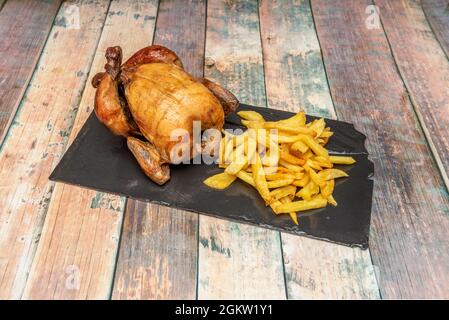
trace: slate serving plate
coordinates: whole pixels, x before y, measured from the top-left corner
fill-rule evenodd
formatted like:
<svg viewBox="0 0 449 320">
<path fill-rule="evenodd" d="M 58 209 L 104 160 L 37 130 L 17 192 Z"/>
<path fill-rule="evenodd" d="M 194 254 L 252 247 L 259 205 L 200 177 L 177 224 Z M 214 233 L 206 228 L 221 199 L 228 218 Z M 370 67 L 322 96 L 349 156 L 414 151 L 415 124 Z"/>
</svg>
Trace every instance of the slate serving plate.
<svg viewBox="0 0 449 320">
<path fill-rule="evenodd" d="M 267 208 L 255 189 L 238 180 L 225 190 L 210 189 L 201 182 L 208 177 L 223 171 L 215 165 L 183 165 L 171 166 L 171 180 L 163 186 L 156 185 L 144 175 L 127 147 L 125 139 L 113 135 L 100 123 L 92 113 L 74 141 L 50 176 L 51 180 L 57 181 L 129 197 L 140 200 L 195 212 L 220 218 L 309 237 L 321 239 L 349 246 L 355 246 L 366 249 L 368 245 L 373 184 L 372 177 L 374 169 L 364 144 L 366 137 L 348 123 L 327 119 L 326 123 L 334 131 L 334 135 L 326 147 L 332 154 L 346 154 L 354 157 L 358 163 L 350 166 L 335 166 L 349 173 L 349 177 L 336 180 L 334 197 L 338 203 L 337 207 L 329 206 L 323 209 L 313 210 L 298 215 L 299 225 L 295 225 L 287 215 L 275 216 L 269 207 Z M 280 120 L 293 115 L 293 113 L 265 108 L 260 108 L 242 104 L 239 110 L 254 110 L 260 113 L 268 120 Z M 234 114 L 227 117 L 225 128 L 233 128 L 242 127 L 239 118 Z M 308 116 L 308 121 L 315 118 Z"/>
</svg>

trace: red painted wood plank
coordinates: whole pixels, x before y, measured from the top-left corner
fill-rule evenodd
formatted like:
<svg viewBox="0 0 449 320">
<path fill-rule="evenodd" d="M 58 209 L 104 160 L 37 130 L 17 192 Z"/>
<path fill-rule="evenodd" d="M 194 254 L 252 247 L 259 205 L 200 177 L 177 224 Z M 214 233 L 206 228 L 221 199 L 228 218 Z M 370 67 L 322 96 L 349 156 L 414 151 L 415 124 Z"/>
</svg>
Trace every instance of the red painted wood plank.
<svg viewBox="0 0 449 320">
<path fill-rule="evenodd" d="M 370 246 L 374 264 L 378 266 L 378 281 L 383 298 L 448 298 L 449 268 L 449 241 L 447 235 L 449 224 L 449 197 L 432 156 L 393 58 L 382 27 L 373 28 L 365 23 L 369 17 L 365 10 L 373 3 L 367 0 L 341 0 L 338 7 L 331 1 L 318 0 L 312 2 L 312 7 L 334 104 L 339 118 L 354 123 L 356 127 L 367 135 L 367 146 L 375 165 L 375 179 Z"/>
<path fill-rule="evenodd" d="M 3 6 L 0 0 L 0 86 L 0 145 L 2 143 L 8 128 L 13 118 L 34 70 L 61 2 L 60 0 L 45 1 L 27 0 L 8 0 Z"/>
<path fill-rule="evenodd" d="M 191 213 L 166 207 L 129 200 L 127 205 L 113 293 L 113 299 L 194 299 L 196 295 L 198 236 L 198 215 Z M 196 76 L 203 76 L 206 9 L 206 1 L 198 0 L 180 2 L 169 0 L 161 0 L 159 6 L 154 43 L 163 45 L 175 51 L 181 59 L 187 71 Z"/>
<path fill-rule="evenodd" d="M 441 46 L 449 58 L 449 2 L 446 0 L 421 0 L 422 7 L 431 26 L 435 35 L 439 41 Z"/>
</svg>

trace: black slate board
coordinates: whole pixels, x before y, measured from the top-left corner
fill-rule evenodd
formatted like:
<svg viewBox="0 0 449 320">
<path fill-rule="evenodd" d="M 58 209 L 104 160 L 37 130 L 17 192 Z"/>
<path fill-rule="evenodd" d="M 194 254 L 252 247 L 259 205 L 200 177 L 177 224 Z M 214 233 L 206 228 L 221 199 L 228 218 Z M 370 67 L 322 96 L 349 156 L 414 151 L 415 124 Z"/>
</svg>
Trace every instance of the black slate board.
<svg viewBox="0 0 449 320">
<path fill-rule="evenodd" d="M 267 208 L 255 189 L 238 180 L 225 190 L 210 189 L 201 182 L 208 177 L 223 171 L 215 165 L 171 165 L 171 180 L 163 186 L 157 186 L 143 174 L 129 150 L 124 139 L 111 133 L 91 114 L 75 140 L 52 173 L 49 179 L 75 185 L 195 212 L 238 222 L 329 241 L 350 246 L 356 246 L 364 249 L 368 247 L 373 182 L 372 177 L 374 169 L 364 145 L 366 137 L 355 129 L 352 125 L 344 122 L 326 119 L 326 123 L 335 133 L 326 147 L 332 153 L 337 154 L 344 153 L 352 156 L 357 160 L 356 164 L 349 166 L 335 166 L 349 173 L 349 177 L 336 180 L 334 197 L 338 203 L 337 207 L 330 206 L 298 215 L 300 225 L 295 225 L 287 215 L 275 216 L 269 207 Z M 242 105 L 239 110 L 254 110 L 261 113 L 268 120 L 277 120 L 289 117 L 293 113 L 271 109 Z M 241 127 L 239 118 L 234 114 L 226 119 L 225 128 Z M 315 118 L 308 116 L 308 121 Z"/>
</svg>

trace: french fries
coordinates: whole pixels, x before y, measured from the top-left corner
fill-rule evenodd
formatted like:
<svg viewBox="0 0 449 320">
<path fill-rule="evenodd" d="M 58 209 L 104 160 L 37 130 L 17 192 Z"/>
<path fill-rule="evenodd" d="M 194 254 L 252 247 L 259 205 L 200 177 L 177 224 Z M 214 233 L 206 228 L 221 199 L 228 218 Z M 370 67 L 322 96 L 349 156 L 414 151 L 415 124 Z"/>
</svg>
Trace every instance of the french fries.
<svg viewBox="0 0 449 320">
<path fill-rule="evenodd" d="M 231 175 L 225 172 L 223 172 L 210 177 L 203 181 L 208 186 L 212 188 L 221 190 L 226 188 L 230 185 L 235 181 L 237 177 L 233 175 Z"/>
<path fill-rule="evenodd" d="M 265 177 L 265 173 L 263 169 L 262 162 L 261 162 L 259 154 L 257 152 L 254 156 L 254 162 L 251 167 L 252 168 L 253 178 L 255 185 L 256 188 L 261 196 L 265 201 L 267 203 L 269 203 L 271 199 L 271 196 L 268 188 L 268 184 Z"/>
<path fill-rule="evenodd" d="M 340 169 L 334 168 L 334 165 L 351 165 L 356 162 L 351 156 L 330 155 L 325 147 L 333 133 L 322 118 L 306 123 L 306 117 L 304 113 L 300 112 L 290 118 L 278 121 L 266 121 L 262 115 L 254 111 L 240 111 L 236 113 L 241 117 L 241 123 L 249 129 L 242 134 L 236 135 L 226 132 L 220 144 L 218 162 L 219 168 L 224 168 L 224 172 L 208 178 L 203 182 L 210 187 L 221 190 L 226 188 L 238 179 L 255 188 L 267 205 L 271 207 L 276 215 L 288 214 L 295 224 L 298 224 L 297 213 L 309 210 L 322 208 L 329 204 L 336 207 L 337 203 L 333 196 L 335 185 L 335 179 L 347 177 L 347 173 Z"/>
<path fill-rule="evenodd" d="M 246 120 L 253 121 L 265 121 L 265 120 L 262 115 L 254 111 L 240 111 L 237 113 L 242 119 Z"/>
<path fill-rule="evenodd" d="M 329 159 L 333 164 L 339 164 L 350 165 L 355 163 L 355 161 L 352 157 L 344 156 L 330 156 Z"/>
<path fill-rule="evenodd" d="M 277 214 L 293 212 L 302 211 L 321 208 L 325 207 L 327 204 L 327 200 L 325 199 L 321 196 L 317 196 L 310 200 L 305 200 L 295 201 L 287 203 L 282 204 L 276 207 Z"/>
</svg>

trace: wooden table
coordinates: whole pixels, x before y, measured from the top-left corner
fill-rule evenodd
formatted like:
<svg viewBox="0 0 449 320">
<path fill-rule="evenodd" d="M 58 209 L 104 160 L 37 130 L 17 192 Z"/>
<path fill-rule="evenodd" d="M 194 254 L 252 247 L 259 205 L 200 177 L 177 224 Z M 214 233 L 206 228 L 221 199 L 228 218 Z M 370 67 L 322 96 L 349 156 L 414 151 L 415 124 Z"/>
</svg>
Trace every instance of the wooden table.
<svg viewBox="0 0 449 320">
<path fill-rule="evenodd" d="M 181 1 L 160 0 L 74 1 L 0 0 L 0 298 L 116 299 L 303 298 L 373 299 L 384 298 L 449 298 L 449 197 L 447 193 L 449 164 L 449 6 L 447 0 L 349 0 L 275 1 L 203 0 Z M 374 192 L 369 250 L 356 249 L 203 216 L 49 181 L 49 175 L 93 109 L 94 90 L 90 84 L 91 76 L 103 68 L 105 51 L 108 46 L 121 45 L 126 56 L 152 43 L 168 46 L 179 54 L 188 71 L 197 76 L 205 75 L 230 89 L 242 102 L 291 111 L 305 110 L 309 114 L 349 121 L 368 136 L 367 145 L 375 166 Z"/>
</svg>

